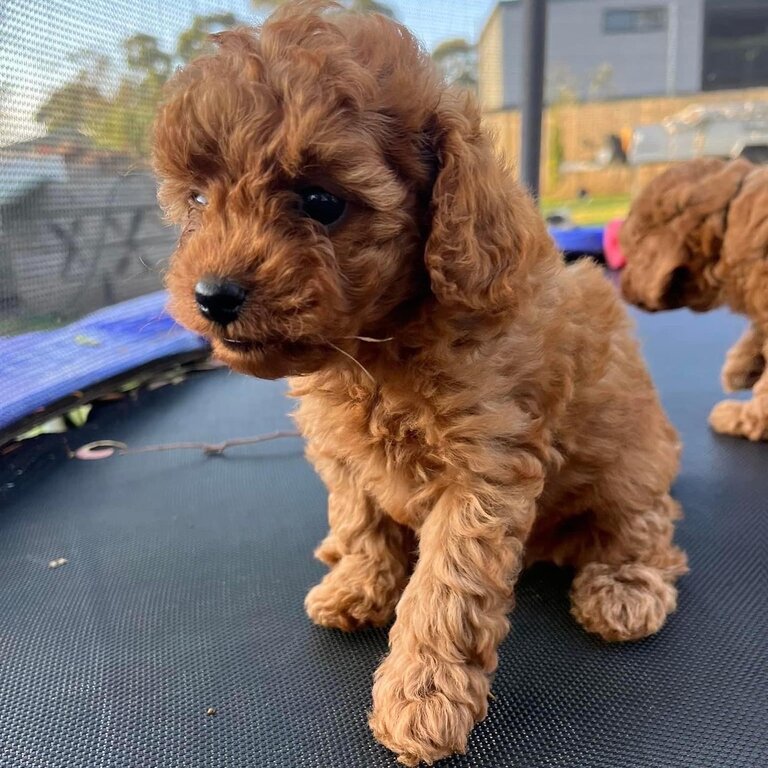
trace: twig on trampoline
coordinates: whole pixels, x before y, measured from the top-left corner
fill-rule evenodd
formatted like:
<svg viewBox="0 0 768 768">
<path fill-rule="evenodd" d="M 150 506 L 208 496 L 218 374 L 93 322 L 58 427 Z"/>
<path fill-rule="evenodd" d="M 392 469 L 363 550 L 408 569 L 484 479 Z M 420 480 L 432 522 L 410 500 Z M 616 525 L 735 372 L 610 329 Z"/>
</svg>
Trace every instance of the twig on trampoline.
<svg viewBox="0 0 768 768">
<path fill-rule="evenodd" d="M 126 444 L 119 441 L 107 440 L 95 441 L 84 445 L 74 451 L 69 451 L 69 457 L 84 460 L 96 460 L 110 457 L 116 454 L 121 456 L 132 455 L 154 452 L 164 452 L 178 450 L 200 450 L 206 455 L 221 455 L 229 448 L 257 444 L 278 439 L 297 437 L 301 436 L 299 432 L 294 430 L 282 430 L 274 432 L 245 438 L 236 438 L 217 443 L 193 442 L 183 442 L 145 446 L 132 449 Z"/>
</svg>

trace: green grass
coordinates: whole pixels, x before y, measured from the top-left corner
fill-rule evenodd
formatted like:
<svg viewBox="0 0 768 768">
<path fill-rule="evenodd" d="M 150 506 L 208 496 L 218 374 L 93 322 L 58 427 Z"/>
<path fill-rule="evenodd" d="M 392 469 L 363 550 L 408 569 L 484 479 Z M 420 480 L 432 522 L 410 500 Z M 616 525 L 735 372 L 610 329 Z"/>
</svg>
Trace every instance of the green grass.
<svg viewBox="0 0 768 768">
<path fill-rule="evenodd" d="M 613 219 L 625 216 L 628 210 L 631 198 L 627 195 L 587 199 L 583 200 L 578 199 L 572 200 L 558 200 L 546 199 L 542 201 L 542 212 L 546 215 L 556 211 L 567 211 L 575 224 L 584 226 L 599 225 L 604 224 Z"/>
</svg>

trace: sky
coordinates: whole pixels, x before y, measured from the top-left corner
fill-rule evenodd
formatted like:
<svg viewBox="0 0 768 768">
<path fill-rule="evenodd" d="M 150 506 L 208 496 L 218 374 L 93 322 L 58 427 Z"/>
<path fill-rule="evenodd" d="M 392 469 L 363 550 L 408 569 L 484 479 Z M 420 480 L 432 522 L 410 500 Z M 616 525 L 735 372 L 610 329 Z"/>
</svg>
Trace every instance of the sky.
<svg viewBox="0 0 768 768">
<path fill-rule="evenodd" d="M 73 53 L 88 48 L 95 48 L 103 52 L 117 54 L 121 40 L 137 32 L 146 32 L 159 37 L 169 48 L 179 32 L 187 26 L 194 15 L 230 10 L 248 22 L 258 20 L 247 0 L 0 0 L 0 146 L 39 134 L 41 128 L 34 122 L 34 115 L 48 93 L 72 77 L 78 71 L 78 64 L 71 59 Z M 496 0 L 392 0 L 389 4 L 399 17 L 430 49 L 443 40 L 454 37 L 462 37 L 475 41 Z"/>
</svg>

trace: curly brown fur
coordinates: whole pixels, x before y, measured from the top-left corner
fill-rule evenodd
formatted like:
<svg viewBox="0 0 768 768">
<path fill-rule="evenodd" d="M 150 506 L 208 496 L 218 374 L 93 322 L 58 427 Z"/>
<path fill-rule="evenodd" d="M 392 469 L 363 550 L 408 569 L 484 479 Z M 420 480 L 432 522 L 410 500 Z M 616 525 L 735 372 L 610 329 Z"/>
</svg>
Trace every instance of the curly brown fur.
<svg viewBox="0 0 768 768">
<path fill-rule="evenodd" d="M 346 630 L 391 621 L 390 653 L 376 674 L 370 723 L 376 737 L 409 766 L 464 751 L 472 725 L 484 717 L 499 645 L 508 631 L 514 584 L 524 562 L 547 560 L 575 568 L 573 615 L 588 629 L 610 640 L 635 640 L 657 630 L 675 604 L 674 580 L 686 570 L 685 555 L 671 542 L 679 507 L 668 497 L 681 449 L 646 372 L 621 301 L 595 265 L 584 263 L 566 268 L 535 208 L 494 153 L 474 99 L 444 87 L 428 57 L 404 28 L 385 18 L 324 11 L 317 3 L 300 3 L 277 13 L 259 29 L 221 34 L 219 53 L 194 63 L 175 78 L 156 126 L 155 158 L 164 206 L 184 230 L 168 276 L 174 314 L 186 326 L 210 338 L 217 354 L 236 370 L 267 377 L 290 375 L 308 455 L 328 487 L 330 532 L 316 553 L 331 569 L 307 597 L 306 610 L 317 623 Z M 208 273 L 236 280 L 250 290 L 239 317 L 224 329 L 208 321 L 195 306 L 195 284 Z M 345 218 L 329 230 L 298 212 L 296 190 L 310 179 L 348 200 Z M 205 191 L 206 207 L 189 201 L 194 190 Z"/>
<path fill-rule="evenodd" d="M 700 312 L 724 305 L 750 318 L 750 326 L 728 354 L 720 377 L 725 391 L 752 389 L 751 401 L 727 400 L 717 404 L 710 415 L 710 425 L 719 433 L 759 440 L 768 439 L 768 271 L 768 171 L 741 159 L 729 162 L 717 159 L 701 159 L 673 167 L 648 185 L 633 204 L 620 238 L 628 262 L 621 280 L 625 297 L 638 306 L 651 311 L 687 307 Z"/>
</svg>

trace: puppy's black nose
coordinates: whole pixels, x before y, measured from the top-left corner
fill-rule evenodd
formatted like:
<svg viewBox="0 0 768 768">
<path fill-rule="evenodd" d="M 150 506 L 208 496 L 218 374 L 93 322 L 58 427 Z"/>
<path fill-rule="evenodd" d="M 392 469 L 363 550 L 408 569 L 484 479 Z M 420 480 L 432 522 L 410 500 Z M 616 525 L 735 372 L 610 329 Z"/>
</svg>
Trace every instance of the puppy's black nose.
<svg viewBox="0 0 768 768">
<path fill-rule="evenodd" d="M 225 326 L 236 320 L 247 296 L 247 291 L 235 282 L 229 280 L 213 277 L 208 277 L 199 281 L 195 287 L 195 297 L 200 312 L 208 319 L 220 325 Z"/>
</svg>

